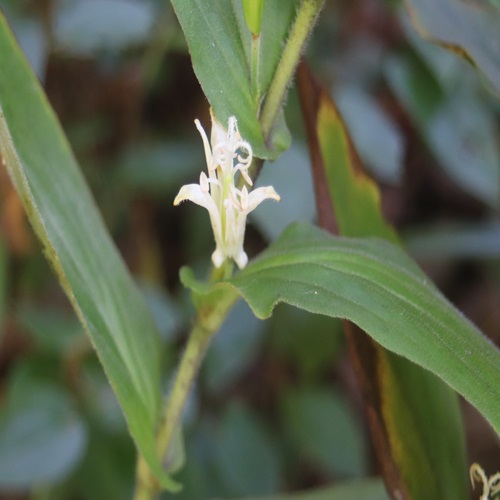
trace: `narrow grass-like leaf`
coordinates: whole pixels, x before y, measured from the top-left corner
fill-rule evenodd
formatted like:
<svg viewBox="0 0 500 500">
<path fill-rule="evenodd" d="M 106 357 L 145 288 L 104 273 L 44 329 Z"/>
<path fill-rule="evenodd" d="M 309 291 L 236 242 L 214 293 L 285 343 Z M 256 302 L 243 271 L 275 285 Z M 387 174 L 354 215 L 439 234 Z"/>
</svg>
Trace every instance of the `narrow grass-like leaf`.
<svg viewBox="0 0 500 500">
<path fill-rule="evenodd" d="M 67 142 L 35 76 L 30 69 L 7 26 L 4 17 L 0 16 L 0 155 L 8 170 L 46 255 L 70 300 L 80 320 L 88 333 L 124 411 L 130 431 L 139 449 L 157 476 L 162 477 L 164 486 L 173 489 L 176 483 L 163 474 L 156 452 L 155 432 L 161 397 L 159 378 L 160 367 L 158 337 L 153 321 L 139 292 L 111 240 Z"/>
</svg>

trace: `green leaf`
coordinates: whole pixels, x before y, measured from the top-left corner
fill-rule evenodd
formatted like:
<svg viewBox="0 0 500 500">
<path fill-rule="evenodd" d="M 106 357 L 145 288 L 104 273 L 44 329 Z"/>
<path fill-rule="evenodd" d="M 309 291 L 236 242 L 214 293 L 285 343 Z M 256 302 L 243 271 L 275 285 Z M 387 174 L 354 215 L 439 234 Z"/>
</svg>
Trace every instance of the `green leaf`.
<svg viewBox="0 0 500 500">
<path fill-rule="evenodd" d="M 378 479 L 366 479 L 361 481 L 350 481 L 342 482 L 333 486 L 319 488 L 307 491 L 288 494 L 248 498 L 245 500 L 338 500 L 355 499 L 378 500 L 388 500 L 389 496 L 387 494 L 382 480 Z"/>
<path fill-rule="evenodd" d="M 458 0 L 406 0 L 412 22 L 421 35 L 428 40 L 435 42 L 465 58 L 480 68 L 497 92 L 500 91 L 500 52 L 498 48 L 498 41 L 500 37 L 500 7 L 485 0 L 476 0 L 469 2 Z"/>
<path fill-rule="evenodd" d="M 215 498 L 220 495 L 222 486 L 218 474 L 214 474 L 214 451 L 217 445 L 215 444 L 216 434 L 214 427 L 215 422 L 209 418 L 198 423 L 193 431 L 189 433 L 189 437 L 186 441 L 188 459 L 185 465 L 176 477 L 183 485 L 183 489 L 175 497 L 176 500 L 187 500 Z"/>
<path fill-rule="evenodd" d="M 405 242 L 411 254 L 423 259 L 435 260 L 454 259 L 500 259 L 500 223 L 496 220 L 472 224 L 445 224 L 415 229 L 408 233 Z"/>
<path fill-rule="evenodd" d="M 218 0 L 207 9 L 204 0 L 171 0 L 187 41 L 195 73 L 219 121 L 224 124 L 230 116 L 236 115 L 241 136 L 251 144 L 255 155 L 260 158 L 275 159 L 289 144 L 290 138 L 283 120 L 278 121 L 270 141 L 271 147 L 267 146 L 258 118 L 259 104 L 254 98 L 250 81 L 250 53 L 249 46 L 251 34 L 244 22 L 241 1 L 237 11 L 232 0 Z M 261 53 L 265 54 L 261 64 L 260 95 L 264 97 L 281 53 L 283 40 L 288 28 L 295 2 L 265 2 L 261 36 Z M 280 13 L 277 4 L 284 5 Z M 271 16 L 267 13 L 271 9 Z"/>
<path fill-rule="evenodd" d="M 321 381 L 326 373 L 330 372 L 332 366 L 343 352 L 344 340 L 340 321 L 325 316 L 309 314 L 299 309 L 291 307 L 281 307 L 274 311 L 269 336 L 269 344 L 267 348 L 278 359 L 285 359 L 291 361 L 296 368 L 298 381 L 310 383 Z M 305 336 L 304 332 L 309 332 Z"/>
<path fill-rule="evenodd" d="M 458 89 L 445 94 L 427 67 L 418 58 L 391 58 L 386 65 L 386 74 L 391 87 L 415 122 L 421 134 L 435 155 L 443 169 L 466 191 L 494 207 L 500 205 L 500 166 L 498 146 L 496 140 L 498 133 L 494 116 L 491 111 L 478 97 L 474 92 L 466 89 Z"/>
<path fill-rule="evenodd" d="M 24 303 L 19 306 L 16 311 L 16 318 L 20 325 L 43 349 L 63 355 L 71 349 L 80 339 L 80 337 L 83 333 L 81 325 L 73 315 L 45 308 L 35 306 L 34 304 Z"/>
<path fill-rule="evenodd" d="M 264 0 L 242 0 L 242 2 L 245 18 L 247 25 L 251 32 L 255 35 L 259 35 L 260 33 L 262 18 L 262 13 L 264 5 Z"/>
<path fill-rule="evenodd" d="M 230 494 L 243 497 L 250 495 L 267 494 L 277 491 L 281 480 L 280 462 L 271 437 L 255 415 L 250 410 L 239 404 L 234 404 L 228 408 L 220 423 L 220 428 L 217 434 L 216 461 L 216 466 L 222 481 Z"/>
<path fill-rule="evenodd" d="M 433 374 L 397 355 L 365 336 L 363 331 L 345 324 L 354 363 L 360 373 L 358 377 L 367 406 L 370 426 L 374 441 L 378 443 L 376 451 L 383 468 L 386 483 L 390 492 L 396 497 L 398 491 L 412 498 L 455 499 L 464 497 L 467 492 L 464 442 L 460 411 L 456 394 Z M 376 185 L 365 173 L 338 111 L 326 92 L 320 90 L 319 98 L 315 96 L 318 108 L 310 119 L 316 131 L 319 156 L 322 160 L 327 180 L 328 197 L 320 194 L 321 216 L 325 222 L 325 211 L 329 210 L 330 200 L 340 233 L 344 236 L 382 237 L 397 244 L 397 236 L 384 218 L 380 206 L 380 194 Z M 412 323 L 405 324 L 408 337 L 413 334 Z M 374 303 L 374 312 L 380 313 Z"/>
<path fill-rule="evenodd" d="M 0 16 L 0 52 L 2 59 L 2 70 L 0 74 L 0 154 L 8 170 L 46 255 L 90 338 L 125 414 L 130 432 L 141 452 L 156 475 L 163 478 L 165 487 L 174 488 L 175 483 L 163 474 L 156 452 L 154 435 L 161 399 L 159 380 L 160 368 L 158 335 L 151 317 L 139 292 L 111 240 L 67 142 L 41 88 L 9 31 L 4 18 Z"/>
<path fill-rule="evenodd" d="M 32 18 L 27 16 L 25 12 L 21 14 L 10 9 L 3 3 L 2 7 L 12 29 L 18 42 L 36 74 L 42 81 L 46 72 L 46 65 L 48 57 L 48 44 L 44 34 L 41 20 L 35 16 Z"/>
<path fill-rule="evenodd" d="M 500 351 L 448 302 L 406 254 L 397 247 L 382 240 L 338 238 L 306 224 L 295 224 L 286 230 L 282 236 L 246 268 L 228 282 L 248 303 L 259 318 L 268 318 L 278 303 L 285 302 L 313 313 L 348 319 L 358 325 L 384 347 L 435 373 L 476 407 L 500 434 L 500 394 L 497 389 L 500 383 Z"/>
<path fill-rule="evenodd" d="M 299 0 L 265 0 L 264 5 L 261 34 L 260 80 L 259 85 L 260 95 L 264 96 L 268 89 L 278 62 L 280 58 L 289 29 L 294 19 Z M 282 130 L 287 130 L 283 123 Z"/>
<path fill-rule="evenodd" d="M 75 406 L 66 393 L 56 385 L 32 380 L 24 381 L 22 388 L 17 387 L 16 394 L 12 393 L 7 405 L 0 417 L 0 490 L 7 491 L 27 490 L 41 483 L 49 483 L 62 480 L 74 467 L 84 454 L 87 437 L 85 424 L 75 410 Z"/>
<path fill-rule="evenodd" d="M 284 395 L 282 401 L 283 423 L 291 441 L 298 450 L 297 455 L 304 457 L 332 477 L 362 477 L 366 475 L 367 470 L 367 456 L 362 429 L 347 402 L 339 392 L 328 389 L 320 389 L 313 387 L 304 387 L 287 391 Z"/>
<path fill-rule="evenodd" d="M 255 317 L 249 307 L 243 301 L 239 301 L 230 311 L 221 328 L 213 340 L 206 356 L 203 376 L 208 388 L 216 394 L 222 393 L 232 386 L 254 361 L 259 348 L 264 330 L 264 324 Z"/>
<path fill-rule="evenodd" d="M 108 500 L 114 498 L 130 498 L 134 486 L 135 450 L 124 434 L 112 434 L 103 432 L 98 426 L 90 427 L 89 438 L 85 455 L 71 482 L 73 489 L 73 496 L 77 496 L 83 500 Z M 65 499 L 70 495 L 66 494 Z"/>
<path fill-rule="evenodd" d="M 420 59 L 415 56 L 407 55 L 409 56 L 399 58 L 393 57 L 388 60 L 384 68 L 385 74 L 391 88 L 419 127 L 427 127 L 431 121 L 445 97 L 445 93 L 429 69 Z"/>
<path fill-rule="evenodd" d="M 404 152 L 404 139 L 401 132 L 373 97 L 366 92 L 349 85 L 337 89 L 334 94 L 335 101 L 341 112 L 353 141 L 365 165 L 381 180 L 390 184 L 398 184 L 401 178 Z"/>
<path fill-rule="evenodd" d="M 386 223 L 380 209 L 380 193 L 376 184 L 364 171 L 352 145 L 344 123 L 338 111 L 331 100 L 322 94 L 316 124 L 318 137 L 325 166 L 325 173 L 329 191 L 340 234 L 356 237 L 375 236 L 383 237 L 390 241 L 397 241 L 397 237 L 392 227 Z"/>
</svg>

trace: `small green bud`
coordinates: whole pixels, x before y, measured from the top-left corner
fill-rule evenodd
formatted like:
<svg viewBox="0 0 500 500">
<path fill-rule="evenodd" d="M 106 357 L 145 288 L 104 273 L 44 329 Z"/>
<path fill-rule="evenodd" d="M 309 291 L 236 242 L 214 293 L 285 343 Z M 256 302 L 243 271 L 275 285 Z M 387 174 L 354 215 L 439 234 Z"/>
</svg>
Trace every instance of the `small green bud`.
<svg viewBox="0 0 500 500">
<path fill-rule="evenodd" d="M 244 15 L 246 23 L 252 34 L 256 36 L 260 35 L 262 15 L 264 0 L 242 0 Z"/>
</svg>

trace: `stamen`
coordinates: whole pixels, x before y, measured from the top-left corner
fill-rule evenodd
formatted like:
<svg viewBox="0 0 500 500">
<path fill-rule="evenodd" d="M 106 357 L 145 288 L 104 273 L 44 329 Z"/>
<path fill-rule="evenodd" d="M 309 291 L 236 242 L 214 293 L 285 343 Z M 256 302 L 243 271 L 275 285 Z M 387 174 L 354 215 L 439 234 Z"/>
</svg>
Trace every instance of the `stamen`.
<svg viewBox="0 0 500 500">
<path fill-rule="evenodd" d="M 210 170 L 210 166 L 213 160 L 210 148 L 210 144 L 207 136 L 199 120 L 195 119 L 194 121 L 195 125 L 199 132 L 202 138 L 206 160 L 207 166 Z"/>
<path fill-rule="evenodd" d="M 207 177 L 205 173 L 203 171 L 200 175 L 200 182 L 199 182 L 202 192 L 207 193 L 209 193 L 210 189 L 210 184 L 218 185 L 220 188 L 221 184 L 216 178 L 211 178 Z"/>
<path fill-rule="evenodd" d="M 204 193 L 208 193 L 209 191 L 209 181 L 205 173 L 203 172 L 201 172 L 200 177 L 200 185 L 201 189 Z"/>
<path fill-rule="evenodd" d="M 213 149 L 213 157 L 214 161 L 213 162 L 212 169 L 214 172 L 219 165 L 224 169 L 227 162 L 227 154 L 226 147 L 225 143 L 218 143 Z"/>
<path fill-rule="evenodd" d="M 474 490 L 476 482 L 482 484 L 483 490 L 479 500 L 488 500 L 489 496 L 490 490 L 487 477 L 482 467 L 477 463 L 473 463 L 469 469 L 470 481 Z"/>
<path fill-rule="evenodd" d="M 239 150 L 246 151 L 247 155 L 251 157 L 253 153 L 250 145 L 247 141 L 241 140 L 234 145 L 234 151 Z"/>
<path fill-rule="evenodd" d="M 244 186 L 241 191 L 240 200 L 241 207 L 245 212 L 248 208 L 249 194 L 247 189 L 246 186 Z"/>
<path fill-rule="evenodd" d="M 252 159 L 252 155 L 248 155 L 247 157 L 244 157 L 240 155 L 237 155 L 237 158 L 239 162 L 245 165 L 249 164 L 250 163 Z"/>
<path fill-rule="evenodd" d="M 499 493 L 500 493 L 500 471 L 489 477 L 489 483 L 490 493 L 492 497 Z"/>
<path fill-rule="evenodd" d="M 253 183 L 247 172 L 248 166 L 240 164 L 239 164 L 234 167 L 233 174 L 234 175 L 238 170 L 246 182 L 251 186 L 253 186 Z"/>
<path fill-rule="evenodd" d="M 239 134 L 237 127 L 237 122 L 236 118 L 233 116 L 229 118 L 228 123 L 228 132 L 227 136 L 228 140 L 228 143 L 231 144 L 238 138 L 234 137 Z"/>
<path fill-rule="evenodd" d="M 237 190 L 230 189 L 229 193 L 228 194 L 228 198 L 224 201 L 224 205 L 227 209 L 230 203 L 236 210 L 241 211 L 242 211 L 242 207 L 240 202 L 238 199 L 237 193 L 233 192 Z"/>
</svg>

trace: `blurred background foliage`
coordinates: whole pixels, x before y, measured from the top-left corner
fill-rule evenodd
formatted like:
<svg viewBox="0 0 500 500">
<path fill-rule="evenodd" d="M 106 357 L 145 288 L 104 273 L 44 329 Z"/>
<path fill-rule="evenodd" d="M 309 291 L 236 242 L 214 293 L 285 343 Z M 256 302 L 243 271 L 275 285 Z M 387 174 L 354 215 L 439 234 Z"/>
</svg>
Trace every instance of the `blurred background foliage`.
<svg viewBox="0 0 500 500">
<path fill-rule="evenodd" d="M 111 232 L 140 285 L 161 332 L 164 348 L 164 385 L 167 389 L 193 315 L 189 295 L 178 283 L 178 268 L 189 263 L 200 274 L 207 272 L 213 244 L 206 213 L 188 204 L 174 210 L 172 201 L 180 185 L 195 179 L 204 163 L 203 147 L 192 120 L 197 117 L 208 127 L 208 105 L 193 74 L 185 42 L 170 5 L 163 0 L 0 0 L 1 7 L 58 114 Z M 385 215 L 402 233 L 408 248 L 445 294 L 495 342 L 500 344 L 500 154 L 500 104 L 487 81 L 465 61 L 419 37 L 400 2 L 377 0 L 328 1 L 306 55 L 315 72 L 329 85 L 367 169 L 381 185 Z M 185 487 L 178 499 L 235 498 L 299 490 L 378 475 L 363 409 L 338 322 L 280 305 L 270 322 L 257 321 L 245 304 L 236 306 L 211 347 L 185 416 L 186 433 L 177 445 L 184 450 L 185 464 L 174 464 Z M 62 291 L 43 257 L 5 172 L 1 172 L 0 309 L 0 499 L 128 499 L 134 481 L 135 451 L 118 406 L 98 362 Z M 280 205 L 262 205 L 251 219 L 246 244 L 249 255 L 255 255 L 293 220 L 315 220 L 315 206 L 297 94 L 292 88 L 286 113 L 293 136 L 293 147 L 263 170 L 259 183 L 274 185 L 282 198 Z M 473 408 L 463 403 L 469 459 L 480 462 L 490 474 L 500 468 L 499 440 Z"/>
</svg>

